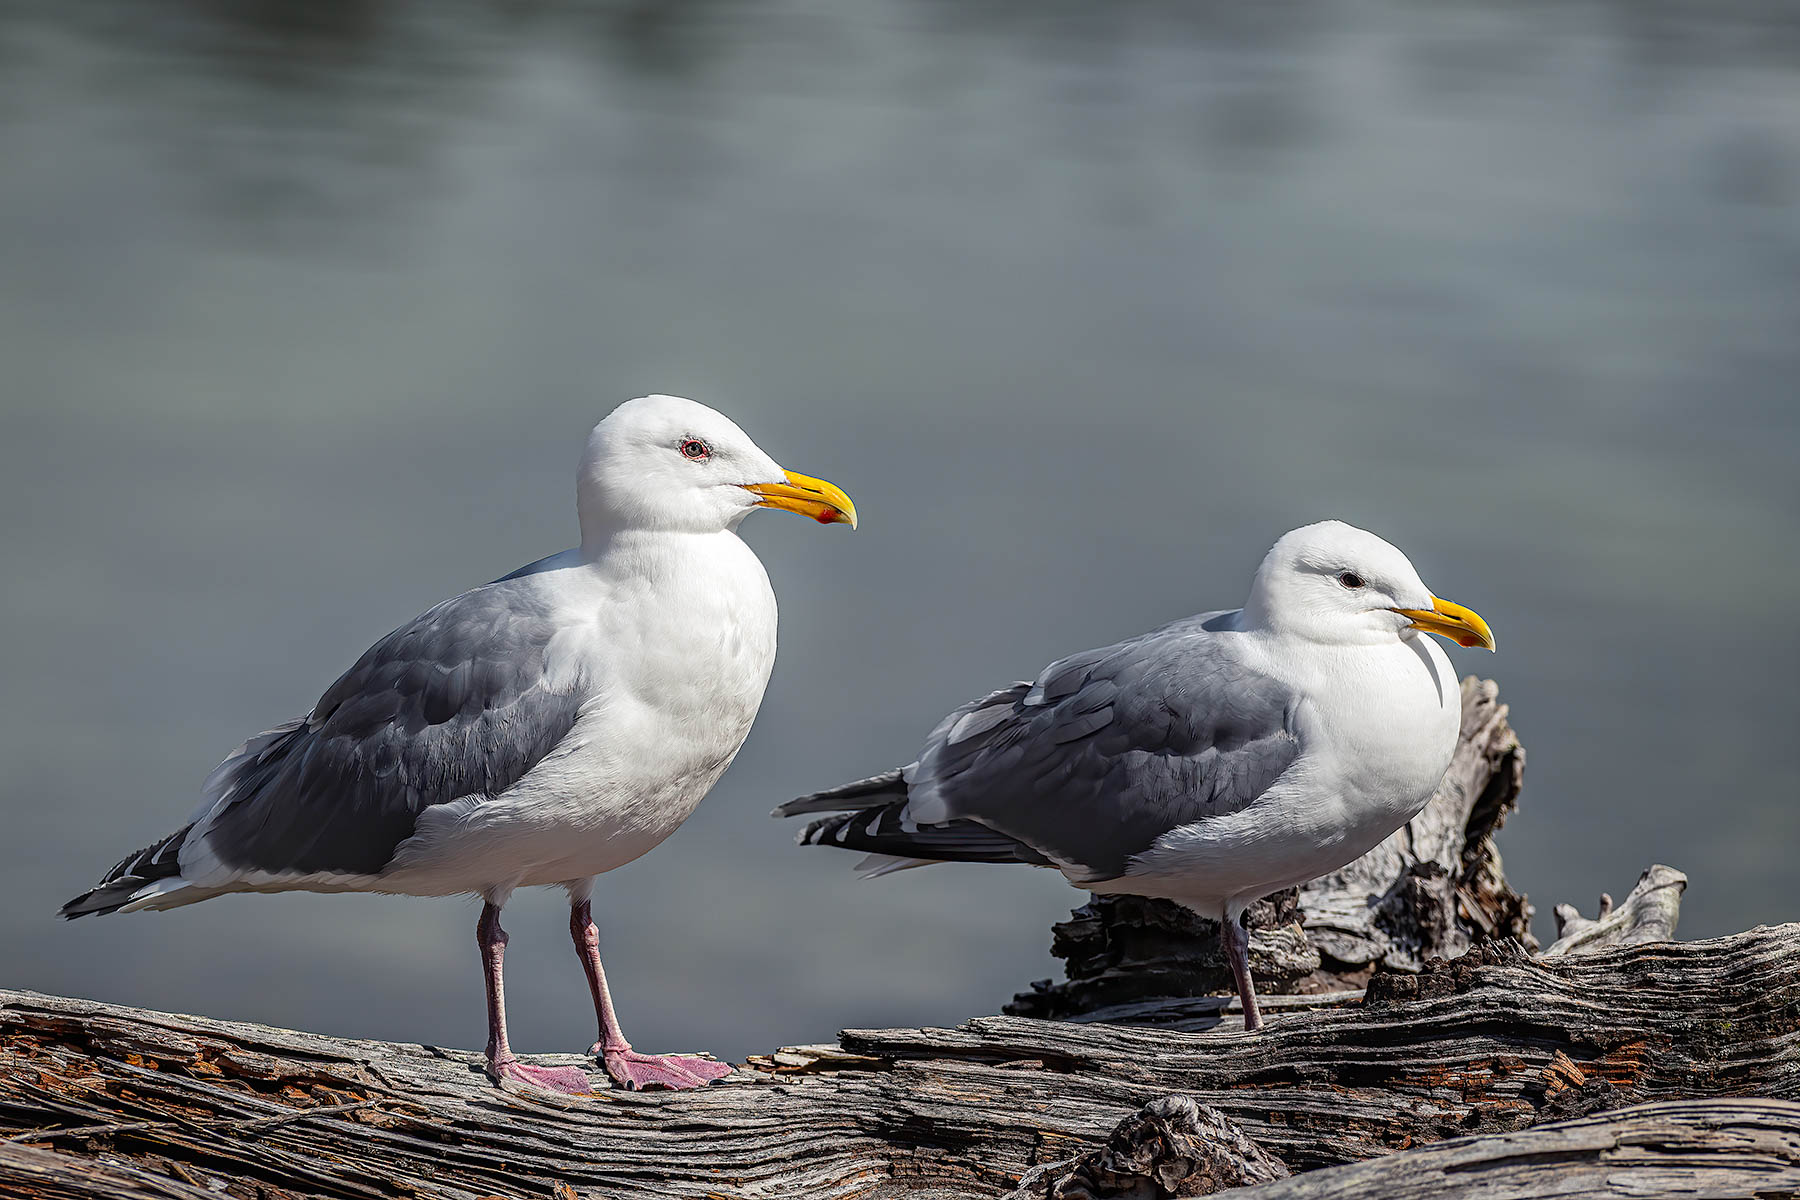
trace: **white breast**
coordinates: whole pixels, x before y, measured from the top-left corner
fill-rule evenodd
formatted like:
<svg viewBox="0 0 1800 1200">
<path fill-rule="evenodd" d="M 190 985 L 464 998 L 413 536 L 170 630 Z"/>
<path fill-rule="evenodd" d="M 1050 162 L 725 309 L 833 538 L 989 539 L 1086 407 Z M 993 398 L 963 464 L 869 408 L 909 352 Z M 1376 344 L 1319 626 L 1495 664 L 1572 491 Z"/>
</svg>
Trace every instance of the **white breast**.
<svg viewBox="0 0 1800 1200">
<path fill-rule="evenodd" d="M 558 883 L 603 873 L 638 858 L 666 838 L 691 814 L 735 756 L 751 728 L 775 659 L 777 614 L 774 595 L 759 559 L 734 533 L 627 536 L 602 559 L 546 579 L 569 629 L 556 643 L 558 666 L 589 698 L 569 736 L 514 787 L 498 797 L 441 805 L 422 814 L 418 832 L 396 860 L 406 890 L 453 892 Z"/>
<path fill-rule="evenodd" d="M 1093 889 L 1172 898 L 1210 915 L 1238 910 L 1260 897 L 1333 871 L 1370 850 L 1419 812 L 1431 797 L 1454 753 L 1460 725 L 1460 693 L 1448 659 L 1428 636 L 1418 635 L 1383 647 L 1310 648 L 1304 662 L 1267 662 L 1259 665 L 1306 696 L 1296 716 L 1301 757 L 1262 798 L 1238 813 L 1185 826 L 1164 835 L 1125 878 Z"/>
<path fill-rule="evenodd" d="M 1354 811 L 1388 827 L 1381 837 L 1415 814 L 1427 802 L 1453 755 L 1460 727 L 1460 690 L 1448 659 L 1431 636 L 1416 633 L 1388 646 L 1347 648 L 1331 656 L 1312 691 L 1302 730 L 1303 743 L 1335 780 Z"/>
</svg>

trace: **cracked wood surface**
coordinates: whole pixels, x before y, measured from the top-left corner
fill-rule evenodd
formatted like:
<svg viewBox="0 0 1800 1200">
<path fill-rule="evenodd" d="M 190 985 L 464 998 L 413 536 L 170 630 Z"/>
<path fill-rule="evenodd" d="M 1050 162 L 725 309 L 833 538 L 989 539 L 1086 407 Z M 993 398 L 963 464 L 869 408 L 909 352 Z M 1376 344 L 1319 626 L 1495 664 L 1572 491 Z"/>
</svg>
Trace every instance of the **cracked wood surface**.
<svg viewBox="0 0 1800 1200">
<path fill-rule="evenodd" d="M 1758 1200 L 1791 1200 L 1800 1195 L 1800 1102 L 1762 1099 L 1674 1101 L 1640 1106 L 1510 1134 L 1452 1140 L 1389 1157 L 1271 1182 L 1229 1192 L 1234 1200 L 1309 1200 L 1353 1196 L 1397 1200 L 1524 1200 L 1580 1197 L 1584 1200 L 1646 1200 L 1653 1197 L 1743 1197 Z"/>
<path fill-rule="evenodd" d="M 1365 1162 L 1289 1177 L 1221 1115 L 1179 1095 L 1155 1103 L 1121 1125 L 1106 1149 L 1035 1171 L 1006 1200 L 1147 1200 L 1228 1192 L 1236 1200 L 1324 1200 L 1329 1197 L 1367 1197 L 1382 1200 L 1545 1200 L 1644 1200 L 1651 1197 L 1735 1197 L 1782 1200 L 1800 1196 L 1800 1102 L 1754 1098 L 1673 1101 L 1637 1106 L 1518 1132 L 1450 1140 Z"/>
<path fill-rule="evenodd" d="M 1460 960 L 1428 963 L 1419 975 L 1377 975 L 1365 1000 L 1339 999 L 1274 1012 L 1259 1036 L 1225 1026 L 1202 1032 L 984 1017 L 947 1030 L 849 1031 L 839 1047 L 799 1048 L 756 1059 L 723 1082 L 696 1093 L 606 1093 L 566 1101 L 495 1090 L 472 1052 L 357 1041 L 13 992 L 0 993 L 0 1195 L 200 1195 L 323 1197 L 550 1197 L 571 1186 L 580 1197 L 1000 1197 L 1034 1166 L 1091 1151 L 1144 1104 L 1178 1092 L 1216 1109 L 1297 1173 L 1354 1162 L 1466 1134 L 1509 1134 L 1546 1123 L 1652 1101 L 1743 1096 L 1800 1101 L 1800 924 L 1699 942 L 1644 944 L 1538 960 L 1510 941 L 1481 944 Z M 85 1172 L 93 1188 L 69 1190 Z"/>
</svg>

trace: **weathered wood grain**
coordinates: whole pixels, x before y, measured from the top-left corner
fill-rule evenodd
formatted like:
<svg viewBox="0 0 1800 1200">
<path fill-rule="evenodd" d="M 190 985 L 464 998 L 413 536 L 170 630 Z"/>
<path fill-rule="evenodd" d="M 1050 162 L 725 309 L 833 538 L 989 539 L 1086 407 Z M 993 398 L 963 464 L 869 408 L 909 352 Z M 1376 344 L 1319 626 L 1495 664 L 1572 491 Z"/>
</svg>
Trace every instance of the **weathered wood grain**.
<svg viewBox="0 0 1800 1200">
<path fill-rule="evenodd" d="M 1383 1200 L 1530 1200 L 1577 1197 L 1587 1200 L 1646 1200 L 1660 1197 L 1785 1200 L 1800 1196 L 1800 1103 L 1763 1099 L 1672 1101 L 1635 1107 L 1512 1134 L 1452 1140 L 1394 1156 L 1262 1184 L 1228 1193 L 1236 1200 L 1323 1200 L 1327 1197 L 1379 1197 Z"/>
<path fill-rule="evenodd" d="M 40 1200 L 217 1200 L 217 1194 L 176 1177 L 123 1164 L 118 1164 L 0 1142 L 0 1195 L 36 1197 Z"/>
<path fill-rule="evenodd" d="M 1335 1166 L 1470 1133 L 1512 1133 L 1545 1123 L 1658 1100 L 1749 1096 L 1800 1101 L 1800 927 L 1791 924 L 1698 943 L 1655 943 L 1539 960 L 1513 942 L 1489 943 L 1414 975 L 1378 974 L 1367 998 L 1273 1012 L 1263 1034 L 1245 1035 L 1231 1022 L 1205 1033 L 988 1017 L 948 1030 L 849 1031 L 838 1048 L 799 1048 L 760 1059 L 700 1093 L 605 1093 L 566 1101 L 495 1090 L 472 1052 L 356 1041 L 0 991 L 0 1140 L 146 1172 L 180 1183 L 242 1197 L 551 1197 L 561 1182 L 583 1197 L 997 1197 L 1032 1167 L 1094 1149 L 1142 1105 L 1179 1092 L 1214 1108 L 1295 1172 Z M 0 1162 L 0 1195 L 56 1195 L 10 1156 Z"/>
<path fill-rule="evenodd" d="M 1156 1102 L 1121 1124 L 1105 1148 L 1032 1171 L 1005 1200 L 1148 1200 L 1227 1193 L 1236 1200 L 1323 1200 L 1328 1197 L 1365 1197 L 1391 1200 L 1548 1200 L 1581 1196 L 1585 1200 L 1645 1200 L 1650 1197 L 1738 1197 L 1770 1200 L 1800 1196 L 1800 1102 L 1749 1098 L 1667 1102 L 1644 1105 L 1514 1133 L 1455 1139 L 1369 1161 L 1291 1177 L 1270 1168 L 1220 1115 L 1181 1095 Z"/>
</svg>

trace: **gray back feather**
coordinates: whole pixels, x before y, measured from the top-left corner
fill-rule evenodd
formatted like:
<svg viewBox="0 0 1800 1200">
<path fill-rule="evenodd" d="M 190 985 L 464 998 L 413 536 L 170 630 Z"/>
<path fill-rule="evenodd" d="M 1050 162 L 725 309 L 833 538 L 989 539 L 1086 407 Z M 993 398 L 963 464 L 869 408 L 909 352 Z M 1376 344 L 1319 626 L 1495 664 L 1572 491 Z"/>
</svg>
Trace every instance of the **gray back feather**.
<svg viewBox="0 0 1800 1200">
<path fill-rule="evenodd" d="M 919 821 L 975 820 L 1056 859 L 1086 867 L 1090 883 L 1120 876 L 1131 859 L 1174 828 L 1241 810 L 1254 802 L 1299 756 L 1290 713 L 1295 696 L 1285 686 L 1244 666 L 1231 613 L 1192 617 L 1143 636 L 1060 660 L 1031 683 L 1019 683 L 955 711 L 938 726 L 908 778 L 911 814 Z"/>
<path fill-rule="evenodd" d="M 379 873 L 413 829 L 422 809 L 472 795 L 497 795 L 517 782 L 569 733 L 581 705 L 582 695 L 546 687 L 546 650 L 558 627 L 533 578 L 522 574 L 486 585 L 445 601 L 377 642 L 326 691 L 307 718 L 265 732 L 224 762 L 208 781 L 208 794 L 224 801 L 202 828 L 212 850 L 230 867 L 283 873 Z"/>
</svg>

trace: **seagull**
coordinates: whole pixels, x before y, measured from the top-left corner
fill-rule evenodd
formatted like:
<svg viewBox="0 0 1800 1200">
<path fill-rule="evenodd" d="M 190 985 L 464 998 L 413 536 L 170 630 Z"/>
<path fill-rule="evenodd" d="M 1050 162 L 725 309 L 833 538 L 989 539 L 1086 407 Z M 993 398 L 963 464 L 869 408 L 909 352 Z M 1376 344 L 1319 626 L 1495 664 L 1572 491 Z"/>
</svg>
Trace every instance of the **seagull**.
<svg viewBox="0 0 1800 1200">
<path fill-rule="evenodd" d="M 1371 849 L 1423 809 L 1451 761 L 1460 728 L 1459 688 L 1448 659 L 1428 633 L 1492 650 L 1495 641 L 1484 619 L 1465 607 L 1434 597 L 1402 551 L 1371 533 L 1335 520 L 1289 531 L 1266 553 L 1243 608 L 1188 617 L 1143 635 L 1056 661 L 1037 675 L 963 706 L 940 721 L 911 765 L 780 805 L 773 816 L 834 812 L 806 826 L 798 842 L 866 851 L 865 878 L 940 861 L 1023 863 L 1060 870 L 1069 882 L 1088 891 L 1169 899 L 1219 923 L 1249 1031 L 1261 1027 L 1241 917 L 1258 898 L 1331 872 Z"/>
<path fill-rule="evenodd" d="M 783 469 L 729 418 L 692 400 L 654 394 L 621 404 L 591 431 L 576 479 L 581 544 L 444 601 L 376 642 L 300 717 L 250 738 L 210 773 L 189 823 L 119 863 L 92 889 L 62 906 L 63 917 L 177 907 L 231 892 L 358 891 L 430 896 L 473 894 L 485 901 L 477 926 L 488 1012 L 487 1072 L 497 1081 L 573 1094 L 592 1090 L 586 1071 L 522 1064 L 509 1048 L 504 1003 L 502 906 L 522 886 L 561 886 L 571 903 L 570 930 L 594 1000 L 600 1039 L 589 1051 L 623 1088 L 692 1088 L 729 1073 L 729 1065 L 698 1057 L 634 1052 L 619 1026 L 602 967 L 590 902 L 595 877 L 644 856 L 685 821 L 737 754 L 759 709 L 776 651 L 777 605 L 765 569 L 735 529 L 754 508 L 779 509 L 855 528 L 857 510 L 836 485 Z"/>
</svg>

